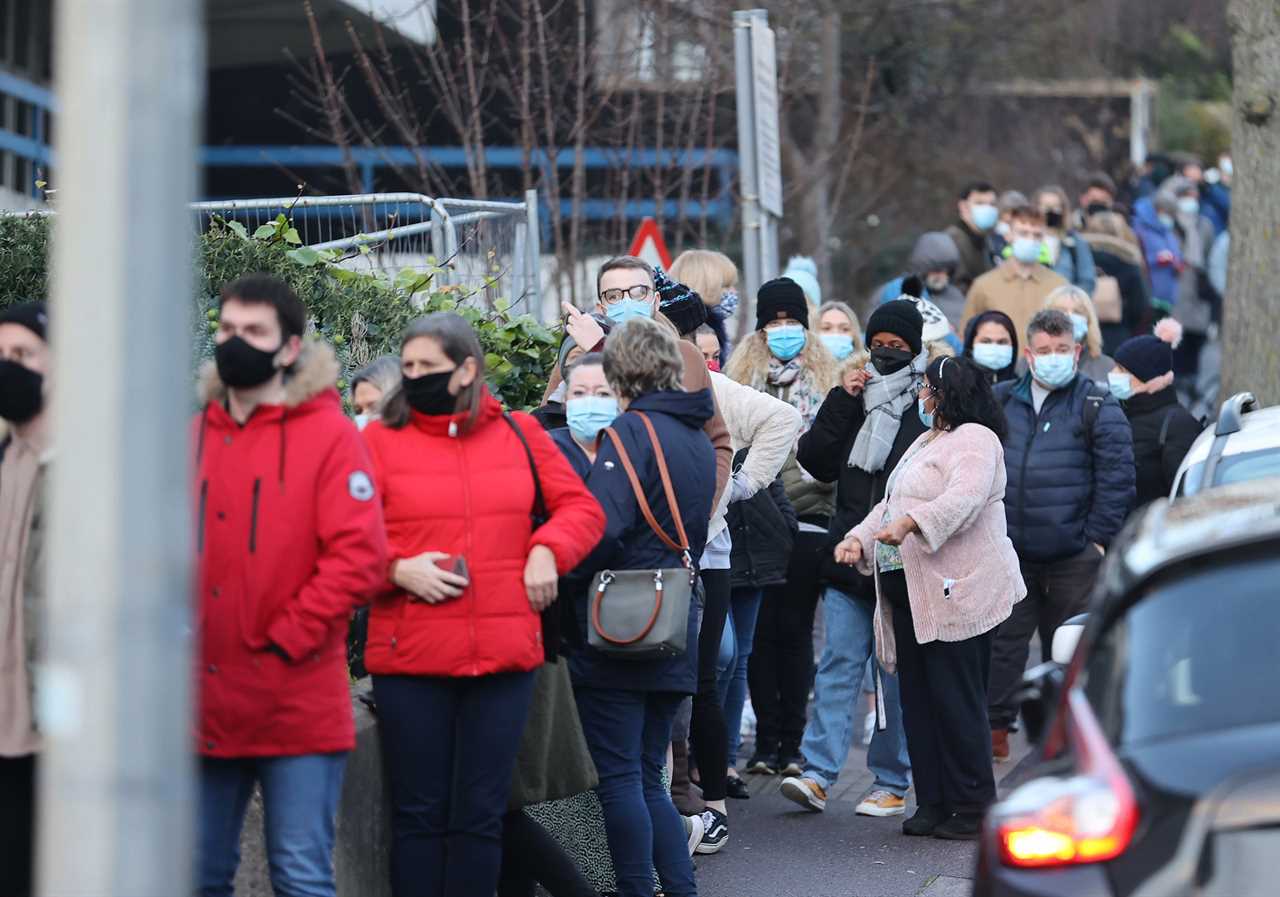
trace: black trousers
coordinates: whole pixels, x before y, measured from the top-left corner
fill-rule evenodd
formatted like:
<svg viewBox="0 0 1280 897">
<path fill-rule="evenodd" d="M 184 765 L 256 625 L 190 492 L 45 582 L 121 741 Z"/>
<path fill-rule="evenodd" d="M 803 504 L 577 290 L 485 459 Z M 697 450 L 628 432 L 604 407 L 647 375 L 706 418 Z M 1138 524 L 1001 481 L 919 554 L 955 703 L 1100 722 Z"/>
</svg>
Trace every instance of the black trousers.
<svg viewBox="0 0 1280 897">
<path fill-rule="evenodd" d="M 757 719 L 757 753 L 768 755 L 779 751 L 788 755 L 798 754 L 806 723 L 808 698 L 814 675 L 814 617 L 821 590 L 818 575 L 821 557 L 827 549 L 828 536 L 824 533 L 799 532 L 790 561 L 787 584 L 765 588 L 756 628 L 753 650 L 748 667 L 748 682 L 752 703 Z"/>
<path fill-rule="evenodd" d="M 893 621 L 902 714 L 918 805 L 938 808 L 950 813 L 976 814 L 982 812 L 996 797 L 986 703 L 992 636 L 991 632 L 958 642 L 933 641 L 922 645 L 916 639 L 903 573 L 880 574 L 882 595 L 893 604 Z"/>
<path fill-rule="evenodd" d="M 32 877 L 35 819 L 35 756 L 29 755 L 21 757 L 0 757 L 0 895 L 7 897 L 27 897 L 32 891 Z"/>
<path fill-rule="evenodd" d="M 728 740 L 723 711 L 717 688 L 717 667 L 721 641 L 731 599 L 731 571 L 725 570 L 703 570 L 701 576 L 706 596 L 698 643 L 698 689 L 693 699 L 690 733 L 695 749 L 704 801 L 718 801 L 726 799 L 728 755 Z"/>
<path fill-rule="evenodd" d="M 536 821 L 518 809 L 504 816 L 502 871 L 497 892 L 498 897 L 535 897 L 536 887 L 539 883 L 551 897 L 598 897 L 598 893 L 587 882 L 574 862 L 555 839 Z"/>
<path fill-rule="evenodd" d="M 1008 729 L 1017 718 L 1019 710 L 1015 698 L 1027 665 L 1032 634 L 1039 632 L 1043 657 L 1048 658 L 1054 633 L 1064 621 L 1086 610 L 1102 557 L 1094 545 L 1088 545 L 1080 554 L 1049 563 L 1022 562 L 1021 571 L 1028 593 L 1024 600 L 1014 605 L 1011 616 L 996 630 L 992 648 L 990 685 L 988 698 L 991 729 Z"/>
</svg>

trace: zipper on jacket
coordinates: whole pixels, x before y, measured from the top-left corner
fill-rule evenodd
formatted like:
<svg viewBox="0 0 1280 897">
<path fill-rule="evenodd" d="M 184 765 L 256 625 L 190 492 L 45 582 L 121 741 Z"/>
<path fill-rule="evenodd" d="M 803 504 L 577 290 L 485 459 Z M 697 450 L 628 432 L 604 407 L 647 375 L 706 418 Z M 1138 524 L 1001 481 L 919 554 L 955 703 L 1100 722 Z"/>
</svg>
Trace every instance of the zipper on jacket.
<svg viewBox="0 0 1280 897">
<path fill-rule="evenodd" d="M 202 553 L 204 540 L 206 523 L 205 518 L 207 506 L 207 500 L 209 485 L 207 478 L 202 481 L 199 504 L 198 520 L 197 549 L 197 553 Z"/>
<path fill-rule="evenodd" d="M 461 483 L 463 488 L 464 501 L 465 539 L 464 557 L 469 558 L 468 565 L 474 560 L 472 552 L 472 527 L 473 523 L 471 493 L 466 459 L 461 440 L 455 437 L 453 441 L 456 448 Z M 468 628 L 470 655 L 473 666 L 470 674 L 475 675 L 476 669 L 474 661 L 478 653 L 478 647 L 476 633 L 476 619 L 477 613 L 476 596 L 474 590 L 469 603 Z M 451 429 L 451 435 L 457 431 Z M 468 590 L 472 587 L 469 583 Z"/>
<path fill-rule="evenodd" d="M 253 489 L 252 498 L 251 525 L 249 539 L 249 550 L 251 554 L 256 552 L 256 529 L 259 505 L 261 486 L 261 478 L 255 478 Z"/>
</svg>

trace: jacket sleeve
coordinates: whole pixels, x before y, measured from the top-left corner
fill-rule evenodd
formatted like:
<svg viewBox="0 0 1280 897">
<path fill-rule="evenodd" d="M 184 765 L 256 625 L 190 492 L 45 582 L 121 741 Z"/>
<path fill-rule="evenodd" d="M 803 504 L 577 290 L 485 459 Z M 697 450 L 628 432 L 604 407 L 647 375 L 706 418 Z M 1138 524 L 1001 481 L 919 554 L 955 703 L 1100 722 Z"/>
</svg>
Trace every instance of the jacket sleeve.
<svg viewBox="0 0 1280 897">
<path fill-rule="evenodd" d="M 1195 441 L 1201 433 L 1200 424 L 1191 413 L 1180 407 L 1173 411 L 1162 452 L 1162 468 L 1167 489 L 1171 489 L 1179 467 Z"/>
<path fill-rule="evenodd" d="M 388 553 L 381 501 L 370 473 L 372 465 L 365 444 L 354 426 L 346 423 L 321 466 L 316 488 L 314 525 L 320 552 L 313 575 L 267 626 L 267 638 L 296 662 L 324 643 L 336 622 L 347 618 L 352 611 L 380 590 L 386 582 Z"/>
<path fill-rule="evenodd" d="M 1114 397 L 1108 396 L 1101 406 L 1095 423 L 1092 443 L 1093 479 L 1092 501 L 1085 523 L 1085 534 L 1088 541 L 1107 547 L 1123 526 L 1136 498 L 1136 478 L 1132 436 L 1132 431 L 1121 407 Z"/>
<path fill-rule="evenodd" d="M 1127 330 L 1132 333 L 1137 333 L 1151 307 L 1150 291 L 1145 277 L 1140 266 L 1127 264 L 1117 279 L 1122 299 L 1122 321 Z"/>
<path fill-rule="evenodd" d="M 799 530 L 799 521 L 794 506 L 787 496 L 783 482 L 779 476 L 769 486 L 769 493 L 783 517 L 788 529 L 794 534 Z"/>
<path fill-rule="evenodd" d="M 802 424 L 801 414 L 788 403 L 762 392 L 750 388 L 721 375 L 712 377 L 721 409 L 726 412 L 726 421 L 733 444 L 751 448 L 739 470 L 747 482 L 749 493 L 745 499 L 768 487 L 778 475 L 790 454 Z"/>
<path fill-rule="evenodd" d="M 588 578 L 598 571 L 609 568 L 622 557 L 623 538 L 637 522 L 639 510 L 632 488 L 612 441 L 607 436 L 600 444 L 596 461 L 586 481 L 586 486 L 603 511 L 605 518 L 604 532 L 596 547 L 581 564 L 579 571 Z M 632 452 L 633 463 L 640 464 L 640 459 Z"/>
<path fill-rule="evenodd" d="M 543 544 L 555 554 L 557 571 L 562 575 L 569 573 L 595 548 L 605 530 L 605 516 L 600 506 L 554 442 L 529 414 L 513 415 L 528 443 L 534 458 L 549 518 L 547 522 L 530 535 L 528 548 Z"/>
<path fill-rule="evenodd" d="M 1096 288 L 1096 262 L 1088 242 L 1078 233 L 1074 235 L 1076 268 L 1075 275 L 1075 284 L 1092 297 Z"/>
<path fill-rule="evenodd" d="M 713 416 L 704 426 L 704 431 L 709 438 L 715 451 L 716 469 L 716 485 L 712 505 L 713 517 L 720 506 L 721 496 L 727 487 L 732 471 L 733 450 L 731 437 L 713 387 L 709 371 L 701 354 L 695 345 L 685 340 L 680 340 L 678 344 L 684 361 L 683 384 L 687 392 L 695 392 L 706 389 L 711 391 L 715 412 Z"/>
<path fill-rule="evenodd" d="M 880 525 L 887 508 L 887 499 L 882 499 L 870 511 L 864 519 L 845 534 L 844 538 L 854 537 L 862 546 L 862 556 L 855 568 L 866 577 L 875 573 L 872 565 L 875 554 L 875 545 L 874 534 L 880 530 Z"/>
<path fill-rule="evenodd" d="M 939 496 L 910 510 L 909 514 L 915 521 L 929 552 L 935 552 L 954 535 L 972 525 L 990 501 L 995 480 L 1004 463 L 1002 448 L 993 433 L 987 439 L 978 431 L 970 431 L 969 439 L 955 450 L 947 453 L 946 462 L 948 466 L 946 486 Z"/>
<path fill-rule="evenodd" d="M 851 395 L 841 386 L 836 386 L 828 394 L 820 408 L 810 429 L 800 438 L 797 448 L 797 462 L 817 481 L 828 483 L 836 482 L 847 460 L 845 450 L 850 438 L 862 425 L 865 415 L 861 397 Z"/>
</svg>

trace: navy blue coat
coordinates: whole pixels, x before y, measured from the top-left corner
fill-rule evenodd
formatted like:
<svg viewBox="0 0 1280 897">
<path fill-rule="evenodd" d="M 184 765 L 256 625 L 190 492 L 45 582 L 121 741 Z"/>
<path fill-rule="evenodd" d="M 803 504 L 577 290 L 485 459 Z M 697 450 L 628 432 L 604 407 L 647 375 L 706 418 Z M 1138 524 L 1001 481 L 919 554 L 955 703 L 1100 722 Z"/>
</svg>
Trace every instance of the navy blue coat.
<svg viewBox="0 0 1280 897">
<path fill-rule="evenodd" d="M 662 529 L 676 539 L 676 531 L 647 431 L 635 411 L 645 411 L 659 436 L 694 560 L 701 556 L 705 547 L 716 482 L 715 452 L 702 427 L 714 415 L 714 402 L 710 389 L 691 393 L 671 391 L 654 393 L 637 398 L 613 423 L 645 489 L 647 502 Z M 606 533 L 594 552 L 575 572 L 586 581 L 603 569 L 621 570 L 671 568 L 682 565 L 679 556 L 659 540 L 645 521 L 612 441 L 604 438 L 586 483 L 607 514 Z M 587 646 L 571 655 L 570 669 L 575 686 L 638 691 L 659 691 L 693 694 L 697 683 L 697 606 L 691 601 L 688 622 L 686 654 L 678 658 L 644 661 L 614 659 Z M 588 623 L 589 589 L 583 589 L 575 595 L 578 622 L 585 641 Z"/>
<path fill-rule="evenodd" d="M 591 463 L 586 453 L 576 441 L 567 426 L 550 430 L 548 434 L 560 449 L 577 474 L 585 481 L 590 473 Z"/>
<path fill-rule="evenodd" d="M 1094 421 L 1092 444 L 1085 433 L 1084 406 L 1093 381 L 1079 374 L 1070 384 L 1049 394 L 1038 415 L 1033 406 L 1030 375 L 995 386 L 996 399 L 1004 406 L 1009 429 L 1004 444 L 1008 480 L 1005 498 L 1009 535 L 1021 560 L 1036 563 L 1052 562 L 1081 553 L 1091 542 L 1106 547 L 1119 532 L 1135 501 L 1135 469 L 1132 434 L 1127 418 L 1114 396 L 1106 396 Z"/>
</svg>

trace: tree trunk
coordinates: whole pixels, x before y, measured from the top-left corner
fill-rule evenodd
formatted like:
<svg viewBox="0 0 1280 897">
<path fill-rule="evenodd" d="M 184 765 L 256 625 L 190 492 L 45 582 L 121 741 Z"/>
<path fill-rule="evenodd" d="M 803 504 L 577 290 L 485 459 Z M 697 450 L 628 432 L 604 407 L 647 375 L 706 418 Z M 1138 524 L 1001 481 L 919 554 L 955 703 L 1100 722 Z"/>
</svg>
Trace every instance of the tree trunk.
<svg viewBox="0 0 1280 897">
<path fill-rule="evenodd" d="M 1280 318 L 1280 295 L 1274 288 L 1280 280 L 1280 256 L 1275 249 L 1280 235 L 1280 8 L 1274 0 L 1231 0 L 1228 12 L 1233 40 L 1234 77 L 1232 155 L 1239 189 L 1233 190 L 1228 298 L 1224 309 L 1223 398 L 1244 390 L 1252 391 L 1263 405 L 1280 404 L 1280 345 L 1271 326 Z"/>
</svg>

